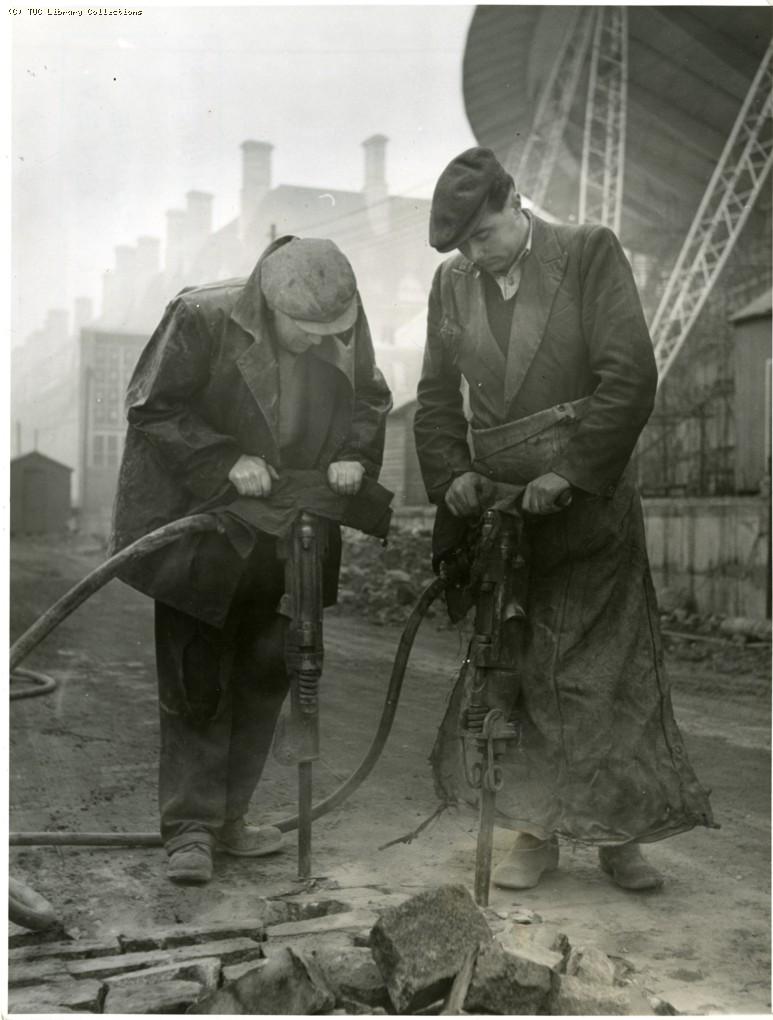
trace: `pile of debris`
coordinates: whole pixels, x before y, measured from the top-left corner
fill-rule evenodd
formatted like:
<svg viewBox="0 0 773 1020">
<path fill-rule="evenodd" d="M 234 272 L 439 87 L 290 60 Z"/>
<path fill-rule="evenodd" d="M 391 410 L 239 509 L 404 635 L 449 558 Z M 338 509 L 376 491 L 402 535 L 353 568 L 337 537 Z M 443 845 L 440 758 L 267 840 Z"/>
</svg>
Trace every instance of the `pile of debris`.
<svg viewBox="0 0 773 1020">
<path fill-rule="evenodd" d="M 404 624 L 419 595 L 434 577 L 431 567 L 431 532 L 404 529 L 393 526 L 386 547 L 374 539 L 344 528 L 342 560 L 339 591 L 339 603 L 349 614 L 364 617 L 377 624 Z M 428 618 L 436 617 L 440 623 L 445 619 L 445 609 L 437 602 L 429 611 Z"/>
<path fill-rule="evenodd" d="M 358 907 L 333 899 L 314 900 L 307 897 L 263 901 L 261 923 L 195 929 L 186 927 L 134 936 L 118 935 L 113 942 L 63 942 L 12 946 L 10 953 L 10 1012 L 60 1012 L 314 1015 L 318 1014 L 423 1015 L 482 1013 L 508 1015 L 673 1015 L 676 1011 L 633 981 L 631 967 L 593 947 L 571 946 L 566 936 L 541 937 L 539 924 L 515 923 L 508 916 L 478 909 L 464 886 L 448 884 L 408 898 L 397 894 L 383 894 L 375 909 Z"/>
</svg>

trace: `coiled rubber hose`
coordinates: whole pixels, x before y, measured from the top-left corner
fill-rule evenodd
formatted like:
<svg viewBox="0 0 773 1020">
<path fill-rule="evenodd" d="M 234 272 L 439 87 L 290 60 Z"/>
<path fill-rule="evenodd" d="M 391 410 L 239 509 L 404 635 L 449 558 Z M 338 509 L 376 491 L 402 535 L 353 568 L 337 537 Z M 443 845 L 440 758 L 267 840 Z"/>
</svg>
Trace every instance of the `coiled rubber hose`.
<svg viewBox="0 0 773 1020">
<path fill-rule="evenodd" d="M 18 672 L 17 666 L 49 633 L 87 599 L 114 577 L 126 563 L 149 553 L 189 533 L 219 530 L 218 522 L 209 514 L 200 514 L 184 518 L 158 529 L 130 545 L 90 573 L 59 600 L 15 642 L 11 649 L 11 669 Z M 369 748 L 359 765 L 346 781 L 326 798 L 312 807 L 312 819 L 316 819 L 338 806 L 358 788 L 371 772 L 382 751 L 391 730 L 399 700 L 408 661 L 418 629 L 429 608 L 446 587 L 446 582 L 438 577 L 425 588 L 409 616 L 400 638 L 377 731 Z M 127 833 L 105 832 L 82 833 L 60 832 L 12 832 L 9 836 L 10 846 L 65 845 L 71 846 L 132 847 L 155 847 L 163 845 L 157 833 Z M 295 815 L 275 823 L 280 830 L 289 831 L 297 828 L 299 818 Z"/>
</svg>

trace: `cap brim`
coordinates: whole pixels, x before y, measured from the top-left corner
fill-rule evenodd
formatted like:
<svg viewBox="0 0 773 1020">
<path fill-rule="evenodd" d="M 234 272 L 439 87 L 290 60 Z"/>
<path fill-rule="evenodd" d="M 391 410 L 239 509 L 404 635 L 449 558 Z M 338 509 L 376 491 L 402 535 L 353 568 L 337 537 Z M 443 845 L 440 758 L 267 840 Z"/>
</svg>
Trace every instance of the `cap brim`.
<svg viewBox="0 0 773 1020">
<path fill-rule="evenodd" d="M 480 204 L 475 210 L 470 218 L 453 238 L 452 240 L 439 244 L 430 242 L 437 252 L 445 254 L 459 248 L 476 229 L 486 210 L 487 206 L 487 197 L 484 197 Z"/>
<path fill-rule="evenodd" d="M 355 295 L 345 311 L 335 319 L 329 322 L 321 322 L 296 319 L 292 320 L 305 332 L 316 335 L 328 335 L 345 332 L 355 324 L 358 313 L 358 305 L 357 298 Z"/>
</svg>

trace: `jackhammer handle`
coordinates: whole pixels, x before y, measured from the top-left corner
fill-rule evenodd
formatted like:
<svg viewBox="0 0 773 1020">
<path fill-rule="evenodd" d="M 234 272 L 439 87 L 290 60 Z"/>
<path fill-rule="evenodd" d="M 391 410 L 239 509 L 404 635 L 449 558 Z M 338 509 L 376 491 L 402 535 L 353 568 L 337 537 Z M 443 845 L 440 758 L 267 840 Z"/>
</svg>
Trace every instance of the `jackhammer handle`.
<svg viewBox="0 0 773 1020">
<path fill-rule="evenodd" d="M 518 511 L 522 513 L 522 502 L 527 486 L 523 485 L 500 482 L 493 482 L 488 479 L 483 478 L 481 484 L 481 505 L 483 510 L 488 509 L 503 501 L 511 501 L 513 505 Z M 562 509 L 568 508 L 574 499 L 571 487 L 562 492 L 556 499 L 554 505 Z"/>
</svg>

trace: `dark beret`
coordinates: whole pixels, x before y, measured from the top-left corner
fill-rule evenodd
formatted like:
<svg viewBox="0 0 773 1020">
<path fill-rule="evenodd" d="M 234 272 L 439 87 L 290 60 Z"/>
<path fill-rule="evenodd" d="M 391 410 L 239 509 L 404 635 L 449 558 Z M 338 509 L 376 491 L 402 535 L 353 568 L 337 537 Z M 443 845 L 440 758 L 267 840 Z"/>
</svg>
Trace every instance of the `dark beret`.
<svg viewBox="0 0 773 1020">
<path fill-rule="evenodd" d="M 512 179 L 489 148 L 475 147 L 463 152 L 452 160 L 441 173 L 433 194 L 430 217 L 429 244 L 442 254 L 458 247 L 474 229 L 484 210 L 487 196 L 493 184 Z"/>
</svg>

